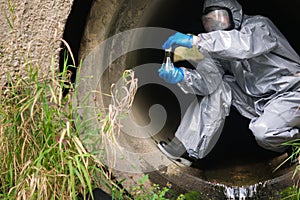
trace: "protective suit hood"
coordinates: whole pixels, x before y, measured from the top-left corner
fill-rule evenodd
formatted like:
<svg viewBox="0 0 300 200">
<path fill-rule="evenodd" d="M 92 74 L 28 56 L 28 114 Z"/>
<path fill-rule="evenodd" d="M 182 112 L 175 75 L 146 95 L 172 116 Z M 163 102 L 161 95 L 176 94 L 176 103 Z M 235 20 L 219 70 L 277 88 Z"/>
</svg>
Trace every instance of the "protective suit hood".
<svg viewBox="0 0 300 200">
<path fill-rule="evenodd" d="M 234 29 L 238 29 L 240 26 L 242 22 L 243 16 L 242 6 L 235 0 L 205 0 L 203 7 L 203 13 L 209 7 L 215 6 L 222 7 L 229 9 L 231 11 L 234 23 Z"/>
</svg>

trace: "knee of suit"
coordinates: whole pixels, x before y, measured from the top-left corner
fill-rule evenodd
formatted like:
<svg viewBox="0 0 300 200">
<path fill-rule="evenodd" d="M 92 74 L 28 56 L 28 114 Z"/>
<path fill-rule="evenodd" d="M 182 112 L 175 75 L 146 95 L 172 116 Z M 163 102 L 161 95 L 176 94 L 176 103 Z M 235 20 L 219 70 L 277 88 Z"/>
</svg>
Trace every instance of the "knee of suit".
<svg viewBox="0 0 300 200">
<path fill-rule="evenodd" d="M 283 143 L 288 141 L 294 138 L 300 137 L 299 132 L 299 130 L 294 128 L 291 129 L 287 127 L 285 128 L 279 129 L 275 129 L 266 125 L 264 122 L 260 120 L 250 124 L 249 127 L 252 132 L 253 133 L 258 144 L 263 148 L 278 152 L 283 152 L 287 147 L 286 145 L 282 145 Z"/>
<path fill-rule="evenodd" d="M 252 132 L 254 135 L 256 139 L 256 140 L 261 141 L 265 141 L 266 139 L 266 134 L 268 133 L 269 129 L 269 127 L 263 122 L 259 121 L 255 121 L 255 122 L 250 123 L 249 127 Z"/>
<path fill-rule="evenodd" d="M 281 152 L 283 150 L 281 145 L 277 143 L 274 139 L 275 138 L 271 138 L 269 133 L 271 132 L 267 126 L 263 123 L 254 123 L 249 125 L 249 127 L 255 137 L 257 144 L 265 149 Z"/>
</svg>

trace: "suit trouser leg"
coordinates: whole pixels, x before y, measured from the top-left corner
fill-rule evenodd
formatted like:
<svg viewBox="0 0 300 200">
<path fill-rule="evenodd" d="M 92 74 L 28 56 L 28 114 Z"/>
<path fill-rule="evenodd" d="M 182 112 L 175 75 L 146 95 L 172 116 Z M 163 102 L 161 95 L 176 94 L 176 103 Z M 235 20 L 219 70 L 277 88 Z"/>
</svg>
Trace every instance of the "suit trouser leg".
<svg viewBox="0 0 300 200">
<path fill-rule="evenodd" d="M 188 153 L 192 156 L 200 159 L 204 157 L 212 150 L 219 138 L 222 131 L 226 116 L 229 114 L 231 103 L 231 91 L 229 86 L 226 82 L 221 82 L 221 83 L 215 92 L 210 95 L 204 96 L 201 100 L 195 99 L 192 103 L 187 110 L 182 120 L 180 125 L 177 130 L 175 135 L 183 144 L 186 148 Z"/>
<path fill-rule="evenodd" d="M 295 139 L 300 138 L 299 127 L 300 129 L 300 92 L 294 92 L 287 92 L 280 95 L 271 100 L 266 104 L 264 106 L 262 114 L 258 117 L 251 120 L 249 127 L 252 131 L 259 145 L 266 149 L 272 150 L 278 152 L 282 152 L 286 150 L 287 146 L 282 144 Z"/>
</svg>

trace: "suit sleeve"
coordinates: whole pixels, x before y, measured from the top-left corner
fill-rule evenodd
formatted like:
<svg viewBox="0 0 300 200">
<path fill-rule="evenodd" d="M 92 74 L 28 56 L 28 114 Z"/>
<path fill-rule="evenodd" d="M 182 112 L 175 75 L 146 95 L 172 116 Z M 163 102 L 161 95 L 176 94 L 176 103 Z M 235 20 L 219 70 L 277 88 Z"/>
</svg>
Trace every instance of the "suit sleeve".
<svg viewBox="0 0 300 200">
<path fill-rule="evenodd" d="M 212 94 L 217 88 L 220 84 L 222 80 L 223 71 L 218 67 L 218 63 L 212 59 L 208 57 L 204 57 L 204 59 L 199 62 L 196 69 L 191 69 L 181 68 L 184 72 L 184 80 L 177 84 L 185 93 L 189 93 L 197 95 L 204 96 Z"/>
<path fill-rule="evenodd" d="M 208 33 L 199 34 L 197 40 L 195 44 L 200 51 L 205 51 L 212 54 L 216 57 L 224 59 L 246 59 L 255 57 L 269 52 L 277 46 L 277 38 L 271 33 L 273 32 L 268 19 L 262 17 L 250 20 L 242 26 L 241 30 L 220 31 L 216 31 Z"/>
</svg>

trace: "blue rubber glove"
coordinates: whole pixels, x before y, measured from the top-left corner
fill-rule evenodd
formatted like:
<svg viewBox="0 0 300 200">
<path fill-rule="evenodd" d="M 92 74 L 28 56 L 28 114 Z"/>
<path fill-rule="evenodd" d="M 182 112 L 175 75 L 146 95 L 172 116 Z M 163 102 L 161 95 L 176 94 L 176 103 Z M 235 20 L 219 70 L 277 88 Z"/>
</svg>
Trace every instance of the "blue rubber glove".
<svg viewBox="0 0 300 200">
<path fill-rule="evenodd" d="M 158 70 L 159 76 L 161 78 L 168 83 L 173 84 L 175 84 L 181 82 L 184 78 L 184 73 L 182 69 L 175 67 L 174 67 L 170 70 L 166 70 L 166 69 L 162 67 Z"/>
<path fill-rule="evenodd" d="M 176 45 L 179 46 L 187 47 L 188 48 L 192 48 L 193 38 L 193 36 L 192 35 L 188 35 L 178 32 L 176 33 L 168 38 L 168 39 L 162 46 L 163 49 L 168 49 Z"/>
</svg>

